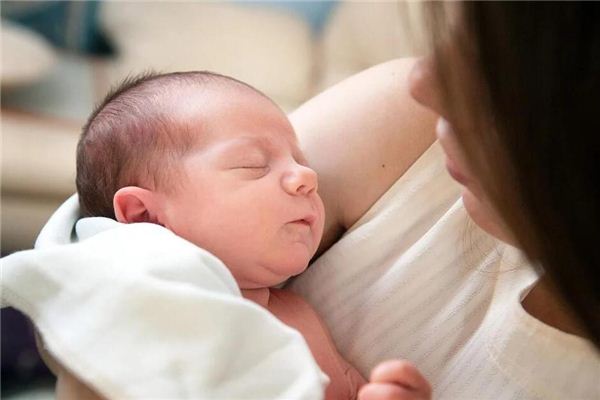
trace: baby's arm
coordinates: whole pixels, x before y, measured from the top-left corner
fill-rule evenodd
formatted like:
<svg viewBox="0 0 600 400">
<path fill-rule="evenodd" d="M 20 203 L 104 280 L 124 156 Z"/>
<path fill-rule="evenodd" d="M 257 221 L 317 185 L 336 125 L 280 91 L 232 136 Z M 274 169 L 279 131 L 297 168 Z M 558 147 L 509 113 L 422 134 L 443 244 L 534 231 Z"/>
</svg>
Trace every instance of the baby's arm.
<svg viewBox="0 0 600 400">
<path fill-rule="evenodd" d="M 311 99 L 290 115 L 290 119 L 298 135 L 300 144 L 310 164 L 319 175 L 319 192 L 325 204 L 326 218 L 324 235 L 318 253 L 322 252 L 329 247 L 370 208 L 373 203 L 407 170 L 434 141 L 435 115 L 414 101 L 409 94 L 408 79 L 414 59 L 402 59 L 384 63 L 368 69 L 349 78 Z"/>
<path fill-rule="evenodd" d="M 57 400 L 107 400 L 69 371 L 51 355 L 46 351 L 36 335 L 36 339 L 40 355 L 44 362 L 56 377 L 57 379 L 56 383 L 55 398 Z"/>
<path fill-rule="evenodd" d="M 90 387 L 70 372 L 48 352 L 38 332 L 35 335 L 36 344 L 40 357 L 46 365 L 56 377 L 56 381 L 55 400 L 106 400 Z"/>
<path fill-rule="evenodd" d="M 359 392 L 358 400 L 426 400 L 431 399 L 431 389 L 429 384 L 426 380 L 413 365 L 406 361 L 400 360 L 391 360 L 380 363 L 372 370 L 369 383 L 363 386 Z"/>
<path fill-rule="evenodd" d="M 98 394 L 86 384 L 84 383 L 77 377 L 62 367 L 61 370 L 57 377 L 56 391 L 55 396 L 56 400 L 107 400 Z"/>
</svg>

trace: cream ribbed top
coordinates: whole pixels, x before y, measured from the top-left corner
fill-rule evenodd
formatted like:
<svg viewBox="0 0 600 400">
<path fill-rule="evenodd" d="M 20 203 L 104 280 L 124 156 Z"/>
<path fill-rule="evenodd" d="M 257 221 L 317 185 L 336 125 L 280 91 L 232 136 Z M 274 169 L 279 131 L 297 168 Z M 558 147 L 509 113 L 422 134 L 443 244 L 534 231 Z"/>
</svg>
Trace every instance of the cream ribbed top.
<svg viewBox="0 0 600 400">
<path fill-rule="evenodd" d="M 366 376 L 378 362 L 391 358 L 405 358 L 414 362 L 432 383 L 435 398 L 460 399 L 600 399 L 600 356 L 589 342 L 546 325 L 527 314 L 519 302 L 537 280 L 537 275 L 516 249 L 498 242 L 476 227 L 469 219 L 460 200 L 460 189 L 445 172 L 442 151 L 435 143 L 376 203 L 343 237 L 290 286 L 313 305 L 328 325 L 342 355 Z"/>
</svg>

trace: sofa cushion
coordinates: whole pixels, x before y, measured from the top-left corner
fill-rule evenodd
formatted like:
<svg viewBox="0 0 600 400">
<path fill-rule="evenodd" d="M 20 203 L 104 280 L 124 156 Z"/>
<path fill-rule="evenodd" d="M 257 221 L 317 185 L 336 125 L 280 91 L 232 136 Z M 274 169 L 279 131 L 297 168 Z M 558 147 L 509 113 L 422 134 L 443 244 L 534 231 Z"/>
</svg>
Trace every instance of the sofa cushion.
<svg viewBox="0 0 600 400">
<path fill-rule="evenodd" d="M 31 248 L 38 233 L 53 211 L 69 196 L 75 191 L 75 151 L 80 129 L 79 124 L 12 111 L 2 110 L 1 126 L 2 136 L 1 169 L 2 190 L 1 197 L 1 247 L 3 255 L 16 250 Z"/>
<path fill-rule="evenodd" d="M 1 122 L 2 139 L 3 141 L 1 166 L 2 194 L 8 193 L 60 198 L 75 192 L 75 151 L 80 129 L 78 124 L 20 113 L 3 110 Z"/>
</svg>

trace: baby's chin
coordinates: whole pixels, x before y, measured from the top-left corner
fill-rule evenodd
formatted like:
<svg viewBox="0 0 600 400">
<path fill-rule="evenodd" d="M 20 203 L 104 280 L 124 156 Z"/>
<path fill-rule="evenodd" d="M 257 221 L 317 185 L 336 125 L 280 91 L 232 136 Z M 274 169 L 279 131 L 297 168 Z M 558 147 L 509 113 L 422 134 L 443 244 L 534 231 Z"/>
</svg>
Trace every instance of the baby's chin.
<svg viewBox="0 0 600 400">
<path fill-rule="evenodd" d="M 289 279 L 304 272 L 307 269 L 310 259 L 300 260 L 296 263 L 289 263 L 286 265 L 280 263 L 275 266 L 264 266 L 265 272 L 264 276 L 261 277 L 252 282 L 245 282 L 244 284 L 240 284 L 240 287 L 244 289 L 253 289 L 265 287 L 278 287 L 283 284 Z"/>
<path fill-rule="evenodd" d="M 288 276 L 286 279 L 300 274 L 306 270 L 312 257 L 315 253 L 312 251 L 302 251 L 294 257 L 289 257 L 284 263 L 283 261 L 278 271 Z"/>
</svg>

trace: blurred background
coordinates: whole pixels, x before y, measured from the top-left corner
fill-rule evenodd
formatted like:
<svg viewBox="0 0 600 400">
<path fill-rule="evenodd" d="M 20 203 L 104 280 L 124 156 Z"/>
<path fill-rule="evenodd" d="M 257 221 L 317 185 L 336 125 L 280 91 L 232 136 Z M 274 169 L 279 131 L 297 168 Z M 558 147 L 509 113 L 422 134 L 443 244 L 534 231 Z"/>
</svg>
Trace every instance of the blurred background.
<svg viewBox="0 0 600 400">
<path fill-rule="evenodd" d="M 271 97 L 286 111 L 290 111 L 318 92 L 363 69 L 394 58 L 420 54 L 423 48 L 419 3 L 397 1 L 365 2 L 327 1 L 230 1 L 216 2 L 30 1 L 1 1 L 1 18 L 1 217 L 0 248 L 2 257 L 17 250 L 31 248 L 42 226 L 59 204 L 75 192 L 75 149 L 81 127 L 94 107 L 112 86 L 126 76 L 151 69 L 160 72 L 191 70 L 211 70 L 246 81 Z M 2 398 L 41 399 L 52 398 L 53 379 L 36 355 L 32 327 L 19 313 L 10 309 L 2 309 Z"/>
</svg>

